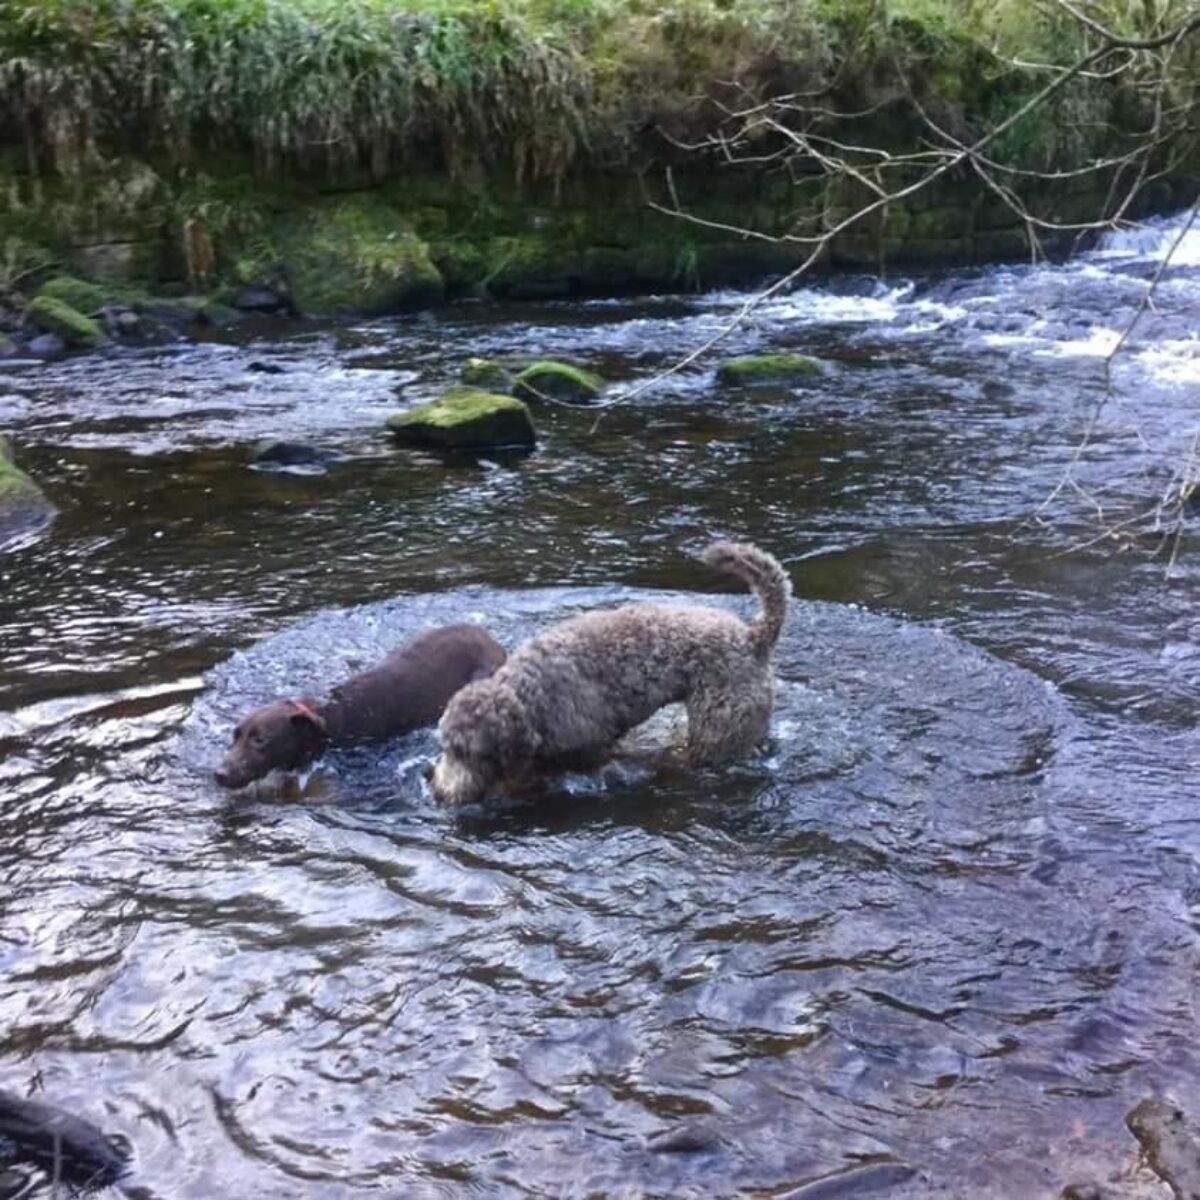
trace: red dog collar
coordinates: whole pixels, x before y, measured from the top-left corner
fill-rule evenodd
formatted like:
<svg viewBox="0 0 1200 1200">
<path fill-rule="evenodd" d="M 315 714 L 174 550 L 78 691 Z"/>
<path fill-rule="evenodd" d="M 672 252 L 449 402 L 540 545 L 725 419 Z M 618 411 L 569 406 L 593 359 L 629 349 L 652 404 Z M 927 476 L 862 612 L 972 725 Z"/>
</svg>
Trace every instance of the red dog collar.
<svg viewBox="0 0 1200 1200">
<path fill-rule="evenodd" d="M 302 701 L 296 700 L 288 701 L 296 711 L 307 718 L 323 732 L 326 732 L 326 722 L 308 705 Z"/>
</svg>

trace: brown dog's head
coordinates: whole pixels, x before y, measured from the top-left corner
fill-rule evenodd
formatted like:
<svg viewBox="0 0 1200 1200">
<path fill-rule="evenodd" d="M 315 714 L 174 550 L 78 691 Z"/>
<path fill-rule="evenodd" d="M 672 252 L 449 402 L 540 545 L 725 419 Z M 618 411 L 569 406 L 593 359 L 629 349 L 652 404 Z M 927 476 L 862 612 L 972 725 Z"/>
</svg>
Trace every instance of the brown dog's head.
<svg viewBox="0 0 1200 1200">
<path fill-rule="evenodd" d="M 274 769 L 299 770 L 307 766 L 320 754 L 328 739 L 328 731 L 324 720 L 309 704 L 299 701 L 279 701 L 256 710 L 234 729 L 232 745 L 215 772 L 216 782 L 224 788 L 237 789 L 265 776 Z"/>
<path fill-rule="evenodd" d="M 468 685 L 453 696 L 438 726 L 443 750 L 433 769 L 431 784 L 434 795 L 441 802 L 456 805 L 475 803 L 483 799 L 495 785 L 515 779 L 530 766 L 537 751 L 537 740 L 524 709 L 512 688 L 494 678 Z"/>
</svg>

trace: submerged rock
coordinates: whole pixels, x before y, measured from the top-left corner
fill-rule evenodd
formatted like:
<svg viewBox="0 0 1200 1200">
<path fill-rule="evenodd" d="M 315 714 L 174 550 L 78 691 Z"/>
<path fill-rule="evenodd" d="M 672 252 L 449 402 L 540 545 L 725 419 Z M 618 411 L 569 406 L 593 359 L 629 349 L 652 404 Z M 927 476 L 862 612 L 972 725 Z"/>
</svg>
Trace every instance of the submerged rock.
<svg viewBox="0 0 1200 1200">
<path fill-rule="evenodd" d="M 51 520 L 57 511 L 34 481 L 13 462 L 11 450 L 7 439 L 0 434 L 0 548 L 18 536 Z"/>
<path fill-rule="evenodd" d="M 513 394 L 523 400 L 549 399 L 563 403 L 585 406 L 594 403 L 601 393 L 604 382 L 599 376 L 566 363 L 554 361 L 540 361 L 529 366 L 518 375 L 513 386 Z"/>
<path fill-rule="evenodd" d="M 51 296 L 39 295 L 32 300 L 26 310 L 27 319 L 34 325 L 45 332 L 57 335 L 69 346 L 95 348 L 103 343 L 104 335 L 100 325 L 94 320 L 66 303 Z"/>
<path fill-rule="evenodd" d="M 334 451 L 302 443 L 267 439 L 257 444 L 252 460 L 253 465 L 264 465 L 281 467 L 318 466 L 322 467 L 336 460 L 339 456 Z"/>
<path fill-rule="evenodd" d="M 1147 1163 L 1170 1187 L 1177 1200 L 1200 1200 L 1200 1131 L 1179 1108 L 1159 1098 L 1146 1098 L 1126 1115 L 1126 1124 L 1140 1144 Z"/>
<path fill-rule="evenodd" d="M 387 427 L 400 442 L 414 446 L 450 450 L 476 450 L 514 448 L 528 449 L 534 447 L 536 436 L 528 406 L 516 398 L 463 386 L 450 389 L 436 400 L 395 415 L 388 420 Z"/>
<path fill-rule="evenodd" d="M 0 1090 L 0 1140 L 12 1147 L 19 1158 L 37 1165 L 54 1177 L 74 1186 L 96 1188 L 113 1184 L 128 1171 L 130 1154 L 127 1149 L 105 1135 L 101 1129 L 85 1119 L 44 1101 L 22 1098 L 10 1092 Z"/>
<path fill-rule="evenodd" d="M 720 365 L 717 371 L 717 381 L 722 384 L 742 384 L 803 378 L 821 374 L 823 368 L 819 361 L 808 356 L 790 353 L 781 353 L 741 357 L 728 360 Z"/>
</svg>

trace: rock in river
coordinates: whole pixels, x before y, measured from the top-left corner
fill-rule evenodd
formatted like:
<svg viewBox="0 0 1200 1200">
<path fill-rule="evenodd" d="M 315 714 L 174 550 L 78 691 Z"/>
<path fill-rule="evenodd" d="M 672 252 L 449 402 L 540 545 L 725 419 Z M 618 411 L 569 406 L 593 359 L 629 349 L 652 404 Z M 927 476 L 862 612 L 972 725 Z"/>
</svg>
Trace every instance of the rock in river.
<svg viewBox="0 0 1200 1200">
<path fill-rule="evenodd" d="M 534 447 L 536 435 L 528 408 L 521 400 L 469 387 L 462 386 L 449 389 L 436 400 L 395 415 L 388 420 L 387 427 L 399 441 L 408 445 L 446 450 L 478 450 L 512 448 L 528 449 Z"/>
<path fill-rule="evenodd" d="M 26 317 L 33 325 L 47 333 L 55 334 L 63 339 L 68 345 L 82 347 L 96 347 L 104 342 L 104 334 L 99 324 L 67 303 L 47 295 L 39 295 L 32 300 L 26 310 Z"/>
<path fill-rule="evenodd" d="M 522 400 L 540 400 L 547 399 L 563 403 L 583 406 L 595 403 L 599 396 L 604 382 L 600 377 L 569 364 L 553 361 L 542 361 L 530 365 L 517 376 L 512 393 Z"/>
<path fill-rule="evenodd" d="M 1140 1144 L 1147 1163 L 1170 1187 L 1177 1200 L 1200 1200 L 1200 1131 L 1179 1108 L 1161 1099 L 1147 1097 L 1126 1115 L 1126 1124 Z"/>
<path fill-rule="evenodd" d="M 785 381 L 818 375 L 823 371 L 819 360 L 800 354 L 784 353 L 742 357 L 728 360 L 721 364 L 717 371 L 717 381 L 722 384 L 748 384 L 752 383 Z"/>
<path fill-rule="evenodd" d="M 51 520 L 55 513 L 54 507 L 30 477 L 14 464 L 7 439 L 0 435 L 0 548 L 20 535 Z"/>
<path fill-rule="evenodd" d="M 253 465 L 258 466 L 281 468 L 305 467 L 310 468 L 322 468 L 334 461 L 340 456 L 334 451 L 304 443 L 267 439 L 260 442 L 255 448 L 252 460 Z"/>
<path fill-rule="evenodd" d="M 503 363 L 498 360 L 476 357 L 466 359 L 460 370 L 461 383 L 468 386 L 496 392 L 508 392 L 512 387 L 514 381 L 512 371 Z"/>
</svg>

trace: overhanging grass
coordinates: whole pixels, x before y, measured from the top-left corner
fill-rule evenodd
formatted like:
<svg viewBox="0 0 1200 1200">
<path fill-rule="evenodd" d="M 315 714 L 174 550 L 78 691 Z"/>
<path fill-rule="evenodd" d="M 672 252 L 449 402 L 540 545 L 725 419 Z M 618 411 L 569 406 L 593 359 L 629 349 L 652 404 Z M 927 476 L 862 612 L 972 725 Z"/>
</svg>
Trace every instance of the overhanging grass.
<svg viewBox="0 0 1200 1200">
<path fill-rule="evenodd" d="M 392 177 L 416 156 L 460 173 L 475 165 L 510 168 L 517 177 L 560 178 L 581 155 L 626 166 L 645 131 L 665 129 L 683 138 L 722 122 L 714 97 L 738 104 L 789 90 L 817 96 L 844 110 L 877 98 L 898 67 L 961 114 L 966 123 L 1012 112 L 1047 78 L 1036 66 L 1014 67 L 1012 58 L 1035 64 L 1070 62 L 1085 44 L 1079 24 L 1031 0 L 611 0 L 8 0 L 0 0 L 0 139 L 21 146 L 26 171 L 81 172 L 101 154 L 149 155 L 183 167 L 216 150 L 250 151 L 261 171 Z M 1082 80 L 997 149 L 1017 162 L 1091 153 L 1104 144 L 1113 88 Z M 1088 10 L 1127 33 L 1140 6 L 1109 0 Z M 1164 0 L 1156 9 L 1163 25 L 1178 17 L 1188 0 Z"/>
</svg>

